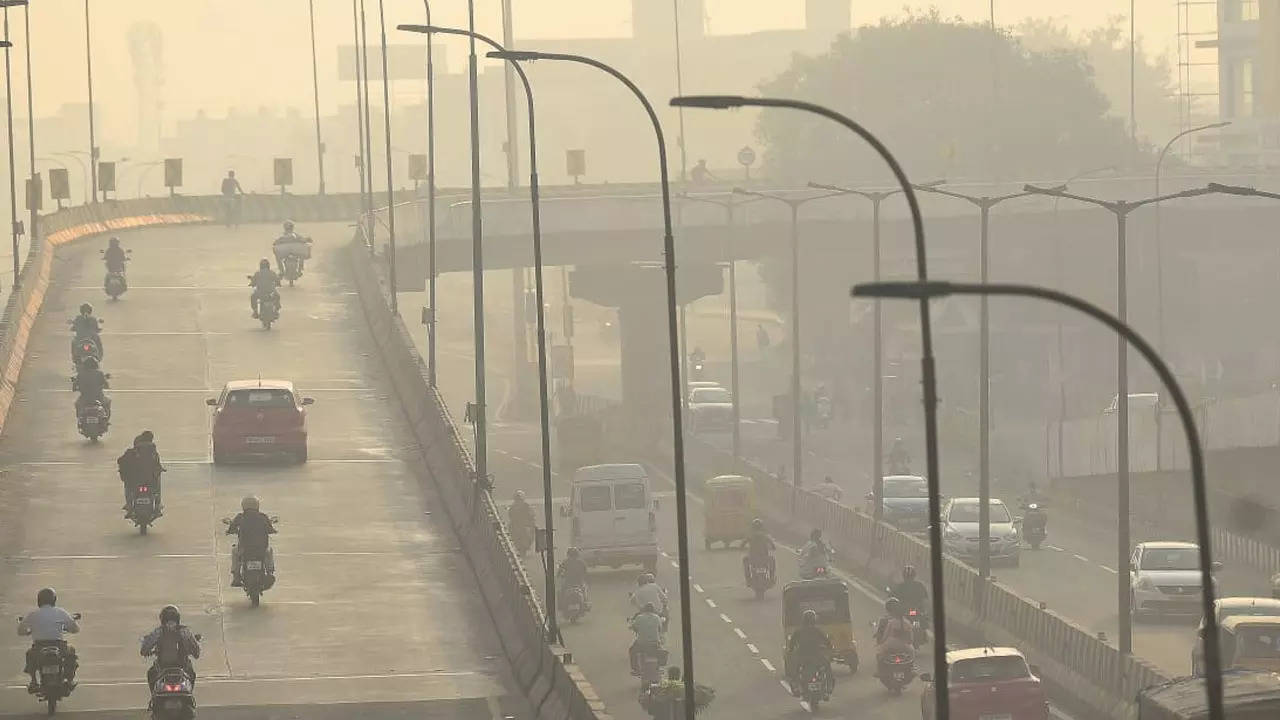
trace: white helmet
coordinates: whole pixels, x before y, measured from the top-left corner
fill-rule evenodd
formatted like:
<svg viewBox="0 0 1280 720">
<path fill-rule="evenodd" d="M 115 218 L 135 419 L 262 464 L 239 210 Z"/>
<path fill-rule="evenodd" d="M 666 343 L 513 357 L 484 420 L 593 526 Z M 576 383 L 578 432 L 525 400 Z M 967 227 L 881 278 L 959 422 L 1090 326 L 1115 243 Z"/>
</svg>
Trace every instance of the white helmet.
<svg viewBox="0 0 1280 720">
<path fill-rule="evenodd" d="M 257 512 L 260 508 L 260 502 L 257 496 L 250 495 L 243 498 L 241 503 L 241 507 L 243 511 L 253 510 Z"/>
</svg>

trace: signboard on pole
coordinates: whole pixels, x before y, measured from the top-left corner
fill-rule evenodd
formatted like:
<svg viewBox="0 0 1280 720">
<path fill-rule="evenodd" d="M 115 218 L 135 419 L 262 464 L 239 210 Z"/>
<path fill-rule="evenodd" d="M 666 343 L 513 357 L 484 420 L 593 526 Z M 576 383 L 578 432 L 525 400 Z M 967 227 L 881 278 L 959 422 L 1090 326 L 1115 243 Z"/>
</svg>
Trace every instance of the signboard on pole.
<svg viewBox="0 0 1280 720">
<path fill-rule="evenodd" d="M 586 175 L 585 149 L 571 149 L 566 151 L 566 174 L 574 178 L 575 185 L 579 182 L 579 178 Z"/>
<path fill-rule="evenodd" d="M 274 177 L 274 184 L 280 187 L 283 194 L 285 187 L 293 184 L 292 165 L 292 158 L 275 158 L 273 163 Z"/>
<path fill-rule="evenodd" d="M 26 209 L 31 210 L 38 211 L 42 209 L 43 192 L 43 184 L 40 176 L 38 173 L 26 180 Z"/>
<path fill-rule="evenodd" d="M 116 190 L 115 177 L 116 164 L 114 161 L 98 162 L 98 190 L 102 192 L 113 192 Z"/>
<path fill-rule="evenodd" d="M 67 168 L 50 168 L 48 171 L 49 178 L 50 194 L 51 198 L 58 200 L 70 200 L 69 175 Z"/>
<path fill-rule="evenodd" d="M 183 162 L 181 158 L 169 158 L 164 160 L 164 182 L 165 186 L 171 189 L 183 186 Z"/>
<path fill-rule="evenodd" d="M 422 181 L 426 180 L 428 175 L 427 158 L 426 154 L 409 154 L 408 159 L 409 177 L 416 181 Z"/>
</svg>

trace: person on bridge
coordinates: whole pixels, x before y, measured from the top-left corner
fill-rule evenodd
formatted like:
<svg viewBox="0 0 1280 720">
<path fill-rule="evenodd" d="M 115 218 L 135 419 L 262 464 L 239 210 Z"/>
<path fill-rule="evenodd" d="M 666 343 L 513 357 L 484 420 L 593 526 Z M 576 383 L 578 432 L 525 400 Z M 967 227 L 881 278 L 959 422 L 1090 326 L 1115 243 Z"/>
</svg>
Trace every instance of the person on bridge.
<svg viewBox="0 0 1280 720">
<path fill-rule="evenodd" d="M 131 516 L 138 486 L 147 484 L 151 488 L 157 513 L 162 511 L 161 474 L 166 470 L 162 464 L 154 439 L 154 434 L 149 430 L 145 430 L 134 438 L 133 445 L 120 456 L 117 461 L 119 475 L 124 486 L 126 518 Z"/>
<path fill-rule="evenodd" d="M 24 672 L 30 676 L 29 693 L 38 692 L 37 665 L 40 647 L 57 646 L 62 652 L 67 687 L 73 689 L 76 685 L 74 678 L 79 664 L 75 649 L 64 640 L 64 633 L 78 633 L 80 629 L 76 617 L 56 605 L 57 595 L 53 588 L 47 587 L 40 590 L 37 595 L 37 609 L 20 618 L 17 627 L 17 633 L 20 637 L 31 636 L 33 646 L 26 652 Z"/>
<path fill-rule="evenodd" d="M 189 627 L 181 624 L 181 613 L 175 605 L 166 605 L 160 612 L 160 625 L 141 639 L 140 655 L 146 657 L 154 655 L 156 659 L 147 672 L 147 685 L 149 690 L 153 688 L 157 678 L 162 671 L 172 668 L 182 668 L 191 681 L 193 689 L 196 681 L 196 675 L 192 661 L 200 657 L 201 651 L 199 640 Z"/>
<path fill-rule="evenodd" d="M 104 261 L 108 272 L 113 273 L 124 273 L 127 259 L 124 249 L 120 245 L 119 237 L 111 237 L 109 240 L 109 246 L 104 252 Z"/>
<path fill-rule="evenodd" d="M 75 351 L 75 344 L 82 340 L 90 339 L 97 345 L 100 356 L 105 352 L 100 335 L 101 325 L 100 320 L 93 315 L 94 307 L 88 302 L 81 304 L 77 317 L 73 319 L 71 325 L 73 332 L 73 358 Z"/>
<path fill-rule="evenodd" d="M 841 502 L 843 491 L 840 485 L 836 484 L 830 476 L 826 476 L 823 482 L 816 487 L 814 492 L 827 500 L 838 503 Z"/>
<path fill-rule="evenodd" d="M 905 565 L 902 570 L 902 581 L 892 589 L 893 596 L 899 599 L 905 609 L 915 609 L 922 612 L 927 610 L 929 597 L 925 585 L 918 579 L 915 567 L 911 565 Z"/>
<path fill-rule="evenodd" d="M 662 656 L 665 652 L 663 648 L 663 635 L 664 619 L 658 615 L 655 605 L 648 602 L 638 613 L 631 618 L 628 623 L 630 628 L 635 634 L 635 639 L 629 650 L 632 675 L 640 675 L 639 656 L 643 653 L 655 654 Z"/>
<path fill-rule="evenodd" d="M 759 517 L 752 521 L 750 532 L 746 540 L 747 553 L 743 559 L 744 580 L 750 585 L 750 571 L 752 567 L 763 564 L 768 567 L 770 582 L 776 581 L 776 563 L 773 554 L 776 549 L 776 545 L 767 531 L 763 522 Z"/>
<path fill-rule="evenodd" d="M 242 587 L 241 569 L 242 559 L 245 553 L 249 552 L 255 557 L 261 556 L 263 560 L 263 568 L 268 577 L 267 586 L 273 585 L 275 569 L 273 549 L 269 547 L 269 536 L 277 532 L 270 517 L 260 512 L 260 499 L 251 495 L 243 498 L 241 503 L 242 511 L 232 519 L 226 531 L 226 535 L 237 535 L 238 541 L 233 547 L 231 567 L 232 571 L 232 587 Z"/>
<path fill-rule="evenodd" d="M 905 610 L 901 601 L 895 597 L 889 597 L 885 603 L 886 615 L 877 622 L 874 638 L 877 644 L 877 677 L 881 661 L 887 656 L 894 653 L 908 653 L 914 650 L 915 633 L 912 624 L 903 617 Z"/>
<path fill-rule="evenodd" d="M 577 587 L 582 592 L 583 601 L 587 602 L 587 576 L 588 568 L 579 551 L 576 547 L 570 547 L 566 554 L 566 558 L 561 563 L 557 572 L 562 589 Z"/>
<path fill-rule="evenodd" d="M 224 222 L 227 227 L 236 227 L 239 223 L 239 199 L 244 193 L 235 175 L 234 170 L 228 170 L 227 176 L 221 182 L 221 193 L 223 197 L 225 217 Z"/>
<path fill-rule="evenodd" d="M 801 579 L 813 579 L 818 576 L 820 570 L 827 571 L 830 562 L 831 548 L 823 541 L 821 530 L 816 528 L 811 531 L 809 542 L 799 550 L 799 573 Z"/>
<path fill-rule="evenodd" d="M 108 377 L 100 370 L 98 360 L 91 356 L 84 359 L 80 370 L 73 380 L 73 389 L 80 393 L 75 401 L 75 408 L 78 419 L 85 408 L 96 402 L 101 402 L 109 418 L 111 413 L 111 401 L 105 394 L 105 390 L 109 388 Z"/>
<path fill-rule="evenodd" d="M 284 275 L 284 259 L 289 256 L 294 256 L 298 258 L 298 272 L 302 272 L 306 257 L 311 253 L 305 246 L 310 244 L 311 240 L 302 236 L 295 232 L 295 226 L 293 220 L 285 220 L 282 227 L 282 234 L 273 243 L 273 252 L 277 265 L 277 271 L 280 275 Z"/>
<path fill-rule="evenodd" d="M 833 649 L 829 636 L 817 625 L 818 617 L 816 611 L 809 609 L 803 612 L 801 626 L 792 633 L 787 643 L 787 651 L 784 661 L 784 669 L 794 694 L 798 694 L 800 683 L 805 675 L 811 675 L 815 665 L 824 670 L 828 683 L 834 682 L 830 662 Z"/>
<path fill-rule="evenodd" d="M 523 490 L 516 490 L 513 497 L 513 501 L 508 510 L 508 524 L 512 538 L 518 552 L 524 556 L 532 545 L 536 527 L 534 512 L 525 499 L 525 494 Z"/>
<path fill-rule="evenodd" d="M 664 628 L 668 607 L 668 596 L 666 590 L 656 583 L 655 575 L 646 572 L 637 577 L 637 589 L 631 594 L 630 599 L 632 606 L 643 612 L 643 608 L 651 606 L 657 609 L 664 621 Z"/>
<path fill-rule="evenodd" d="M 279 276 L 271 270 L 270 260 L 263 258 L 260 263 L 258 272 L 250 277 L 250 284 L 254 289 L 251 296 L 251 307 L 253 311 L 253 318 L 257 319 L 259 315 L 259 304 L 261 300 L 273 296 L 277 298 L 277 306 L 279 303 L 277 289 L 280 285 L 281 281 Z"/>
</svg>

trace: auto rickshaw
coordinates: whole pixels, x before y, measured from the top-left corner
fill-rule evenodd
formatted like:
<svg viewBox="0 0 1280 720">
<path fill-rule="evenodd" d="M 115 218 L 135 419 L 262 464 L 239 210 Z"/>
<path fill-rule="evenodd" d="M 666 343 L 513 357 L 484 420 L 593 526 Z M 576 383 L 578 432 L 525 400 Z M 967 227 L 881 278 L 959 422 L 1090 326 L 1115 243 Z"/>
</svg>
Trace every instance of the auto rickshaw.
<svg viewBox="0 0 1280 720">
<path fill-rule="evenodd" d="M 789 665 L 790 660 L 786 652 L 786 645 L 793 632 L 801 626 L 803 613 L 807 610 L 814 610 L 818 617 L 818 625 L 827 635 L 833 647 L 832 661 L 847 665 L 851 672 L 857 672 L 859 661 L 850 612 L 849 588 L 846 583 L 838 579 L 826 577 L 817 579 L 793 581 L 785 585 L 782 592 L 784 641 L 783 653 Z M 791 667 L 786 667 L 787 676 L 791 676 Z"/>
<path fill-rule="evenodd" d="M 744 545 L 750 533 L 752 519 L 757 518 L 757 511 L 754 481 L 748 477 L 737 475 L 724 475 L 707 480 L 704 484 L 704 546 L 709 550 L 714 542 L 721 542 L 727 549 L 734 540 Z"/>
</svg>

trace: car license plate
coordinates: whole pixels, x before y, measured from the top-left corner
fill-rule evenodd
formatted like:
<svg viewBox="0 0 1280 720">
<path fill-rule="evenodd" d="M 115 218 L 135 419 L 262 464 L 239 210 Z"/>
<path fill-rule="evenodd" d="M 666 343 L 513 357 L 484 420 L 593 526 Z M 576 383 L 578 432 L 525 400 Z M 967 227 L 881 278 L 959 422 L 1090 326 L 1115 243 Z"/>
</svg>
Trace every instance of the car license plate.
<svg viewBox="0 0 1280 720">
<path fill-rule="evenodd" d="M 899 682 L 906 682 L 906 674 L 900 671 L 894 673 L 894 678 Z"/>
<path fill-rule="evenodd" d="M 247 436 L 245 439 L 246 444 L 274 444 L 277 439 L 273 436 Z"/>
<path fill-rule="evenodd" d="M 47 665 L 42 668 L 42 674 L 47 677 L 50 676 L 56 676 L 60 674 L 61 668 L 57 665 Z"/>
<path fill-rule="evenodd" d="M 819 691 L 822 688 L 818 682 L 811 682 L 809 685 L 809 690 L 815 692 Z"/>
<path fill-rule="evenodd" d="M 99 420 L 96 416 L 88 416 L 83 420 L 87 424 L 97 424 Z"/>
<path fill-rule="evenodd" d="M 140 505 L 150 505 L 153 503 L 153 499 L 149 497 L 140 497 L 135 499 L 135 504 Z"/>
<path fill-rule="evenodd" d="M 263 563 L 260 561 L 246 561 L 246 569 L 252 571 L 258 571 L 262 570 Z"/>
<path fill-rule="evenodd" d="M 173 710 L 177 710 L 181 709 L 182 705 L 182 701 L 179 699 L 169 699 L 165 701 L 165 705 L 166 709 Z"/>
</svg>

